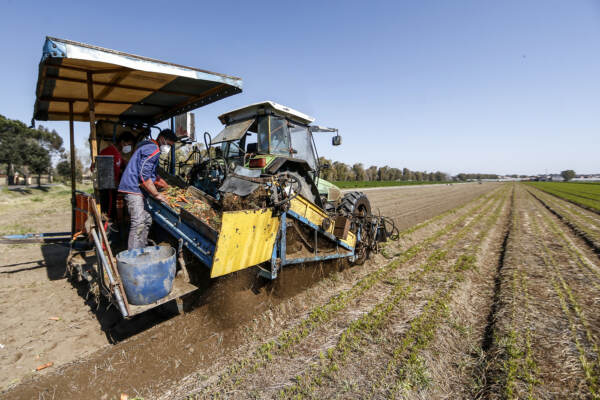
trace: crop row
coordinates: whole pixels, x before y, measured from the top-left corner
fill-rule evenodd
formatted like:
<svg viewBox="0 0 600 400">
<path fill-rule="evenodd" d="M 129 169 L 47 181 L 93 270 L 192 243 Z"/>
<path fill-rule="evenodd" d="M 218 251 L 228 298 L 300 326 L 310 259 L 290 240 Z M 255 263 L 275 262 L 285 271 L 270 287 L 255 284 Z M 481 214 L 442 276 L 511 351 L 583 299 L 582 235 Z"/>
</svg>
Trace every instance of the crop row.
<svg viewBox="0 0 600 400">
<path fill-rule="evenodd" d="M 388 373 L 395 370 L 396 380 L 391 394 L 395 397 L 397 393 L 408 390 L 421 383 L 417 378 L 423 375 L 423 373 L 413 373 L 421 368 L 422 361 L 418 353 L 427 348 L 435 337 L 435 333 L 441 323 L 449 312 L 448 302 L 451 298 L 453 292 L 464 279 L 466 272 L 477 268 L 477 254 L 483 242 L 497 222 L 505 203 L 504 199 L 500 205 L 488 219 L 484 227 L 467 247 L 465 252 L 457 259 L 448 276 L 451 282 L 448 289 L 438 291 L 428 303 L 429 312 L 421 313 L 411 324 L 409 330 L 400 343 L 393 351 L 393 357 L 390 361 L 385 371 Z M 374 386 L 379 385 L 383 378 L 373 381 Z"/>
<path fill-rule="evenodd" d="M 517 386 L 517 380 L 522 379 L 528 386 L 528 397 L 531 398 L 535 385 L 539 383 L 537 366 L 534 359 L 531 343 L 532 335 L 528 320 L 529 318 L 528 311 L 529 305 L 528 280 L 526 270 L 518 268 L 518 265 L 504 265 L 502 274 L 504 283 L 510 285 L 510 292 L 503 301 L 504 307 L 509 307 L 506 331 L 496 328 L 494 335 L 494 339 L 499 351 L 503 356 L 499 367 L 503 380 L 503 397 L 509 399 L 517 398 L 516 390 Z M 506 251 L 510 253 L 519 252 L 519 247 L 523 243 L 520 217 L 518 211 L 513 211 L 509 231 L 509 239 Z"/>
<path fill-rule="evenodd" d="M 387 276 L 399 266 L 415 257 L 437 240 L 465 221 L 470 216 L 476 213 L 493 199 L 497 198 L 502 193 L 495 193 L 487 197 L 484 201 L 468 210 L 464 215 L 440 229 L 424 240 L 412 246 L 405 251 L 396 255 L 394 260 L 380 268 L 366 275 L 350 288 L 332 297 L 324 304 L 316 307 L 311 310 L 306 318 L 297 325 L 283 332 L 275 339 L 262 344 L 252 355 L 237 362 L 228 368 L 218 381 L 216 386 L 222 386 L 229 382 L 236 386 L 243 382 L 242 373 L 251 373 L 267 364 L 275 356 L 282 353 L 301 341 L 318 327 L 328 321 L 338 312 L 344 309 L 350 302 Z M 447 212 L 449 214 L 467 206 L 467 204 Z M 427 225 L 422 223 L 422 227 Z"/>
<path fill-rule="evenodd" d="M 600 212 L 600 185 L 576 183 L 540 182 L 528 183 L 546 192 L 597 212 Z"/>
<path fill-rule="evenodd" d="M 341 335 L 335 346 L 329 349 L 326 354 L 321 354 L 321 360 L 309 368 L 308 372 L 296 378 L 296 383 L 282 391 L 281 397 L 288 397 L 292 396 L 299 398 L 310 394 L 314 386 L 319 386 L 325 377 L 331 377 L 347 359 L 351 351 L 359 349 L 363 341 L 380 331 L 397 305 L 405 296 L 413 290 L 412 285 L 431 272 L 438 271 L 441 263 L 449 258 L 449 252 L 478 222 L 487 213 L 487 209 L 482 212 L 440 249 L 436 250 L 419 269 L 409 274 L 408 278 L 396 281 L 390 294 L 368 312 L 351 323 Z M 445 282 L 439 282 L 434 301 L 430 300 L 425 307 L 421 315 L 430 315 L 432 310 L 440 311 L 439 303 L 442 292 L 445 295 L 452 291 L 443 286 Z M 451 270 L 454 272 L 466 270 L 466 266 L 472 264 L 474 257 L 464 253 L 456 262 Z M 425 328 L 426 324 L 417 323 L 409 330 Z M 493 214 L 497 216 L 504 203 L 502 199 Z M 416 320 L 432 321 L 418 316 Z M 426 331 L 422 331 L 423 335 L 421 339 L 427 337 Z M 488 229 L 491 228 L 491 223 L 487 223 Z M 455 279 L 461 279 L 456 274 Z M 453 274 L 446 275 L 447 279 Z M 433 303 L 438 304 L 432 308 Z"/>
<path fill-rule="evenodd" d="M 541 241 L 542 256 L 544 263 L 551 271 L 551 282 L 556 294 L 558 297 L 564 314 L 567 319 L 570 328 L 572 339 L 579 354 L 579 358 L 591 396 L 594 398 L 600 398 L 599 383 L 600 351 L 594 335 L 578 297 L 565 279 L 561 271 L 561 267 L 567 264 L 562 263 L 559 265 L 545 241 Z M 537 235 L 541 237 L 542 231 L 535 217 L 531 222 Z M 586 342 L 593 350 L 596 360 L 594 361 L 589 359 L 585 346 Z M 542 221 L 548 224 L 549 219 L 542 217 Z M 554 231 L 554 236 L 558 236 Z"/>
<path fill-rule="evenodd" d="M 590 244 L 594 248 L 598 251 L 600 248 L 600 235 L 598 232 L 600 225 L 597 220 L 593 219 L 586 215 L 574 209 L 570 209 L 559 204 L 560 200 L 554 200 L 547 198 L 551 196 L 541 196 L 536 193 L 530 193 L 538 200 L 551 212 L 562 220 L 580 236 Z M 593 226 L 596 230 L 591 229 Z"/>
</svg>

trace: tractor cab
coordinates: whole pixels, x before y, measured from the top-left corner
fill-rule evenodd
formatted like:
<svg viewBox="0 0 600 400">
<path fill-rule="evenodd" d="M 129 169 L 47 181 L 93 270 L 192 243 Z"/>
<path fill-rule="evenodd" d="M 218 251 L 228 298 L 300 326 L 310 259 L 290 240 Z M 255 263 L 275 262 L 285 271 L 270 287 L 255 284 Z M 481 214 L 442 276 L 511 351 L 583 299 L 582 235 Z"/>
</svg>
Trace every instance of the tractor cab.
<svg viewBox="0 0 600 400">
<path fill-rule="evenodd" d="M 285 172 L 297 175 L 303 181 L 306 197 L 320 205 L 324 193 L 328 198 L 332 185 L 327 182 L 319 183 L 324 180 L 318 179 L 320 167 L 312 133 L 316 132 L 336 132 L 332 141 L 333 145 L 341 145 L 341 137 L 337 133 L 337 129 L 327 128 L 311 125 L 315 118 L 293 109 L 271 101 L 265 101 L 234 110 L 218 117 L 225 126 L 221 132 L 211 141 L 211 145 L 219 145 L 215 158 L 221 158 L 220 164 L 229 171 L 241 172 L 245 170 L 255 171 L 267 175 L 273 175 L 280 172 Z"/>
</svg>

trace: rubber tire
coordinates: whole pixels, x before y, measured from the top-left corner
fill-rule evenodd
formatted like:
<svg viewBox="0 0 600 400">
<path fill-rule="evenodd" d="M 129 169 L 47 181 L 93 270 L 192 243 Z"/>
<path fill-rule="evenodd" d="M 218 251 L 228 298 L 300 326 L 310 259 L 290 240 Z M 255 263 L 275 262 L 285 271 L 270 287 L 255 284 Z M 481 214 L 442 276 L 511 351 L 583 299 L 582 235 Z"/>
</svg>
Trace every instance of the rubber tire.
<svg viewBox="0 0 600 400">
<path fill-rule="evenodd" d="M 345 194 L 337 210 L 342 214 L 347 216 L 354 215 L 358 215 L 359 212 L 365 215 L 371 215 L 371 208 L 370 203 L 367 197 L 364 193 L 356 191 L 357 192 L 350 192 Z"/>
<path fill-rule="evenodd" d="M 292 176 L 297 179 L 300 185 L 300 189 L 299 194 L 303 197 L 309 201 L 314 204 L 320 205 L 320 200 L 318 192 L 314 184 L 312 184 L 312 180 L 309 181 L 307 177 L 302 175 L 296 171 L 292 170 L 281 170 L 280 173 L 286 173 Z"/>
<path fill-rule="evenodd" d="M 338 212 L 343 215 L 349 216 L 362 214 L 366 216 L 371 214 L 371 208 L 370 203 L 366 195 L 361 192 L 350 192 L 345 194 L 338 208 Z M 363 249 L 362 254 L 357 256 L 353 263 L 355 265 L 363 265 L 369 255 L 367 251 Z M 351 230 L 355 233 L 356 231 L 356 227 L 352 226 Z"/>
</svg>

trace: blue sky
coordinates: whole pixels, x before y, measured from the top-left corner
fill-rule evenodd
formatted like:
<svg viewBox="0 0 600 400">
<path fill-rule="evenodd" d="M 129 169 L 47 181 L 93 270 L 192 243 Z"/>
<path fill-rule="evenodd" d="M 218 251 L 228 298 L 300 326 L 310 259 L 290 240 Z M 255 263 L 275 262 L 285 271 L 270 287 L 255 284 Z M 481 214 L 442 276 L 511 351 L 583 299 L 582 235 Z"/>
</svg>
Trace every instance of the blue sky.
<svg viewBox="0 0 600 400">
<path fill-rule="evenodd" d="M 195 2 L 111 1 L 93 2 L 41 2 L 0 0 L 3 61 L 0 65 L 0 114 L 27 122 L 31 120 L 39 59 L 46 34 L 241 77 L 244 81 L 244 93 L 196 110 L 197 130 L 217 134 L 221 127 L 216 117 L 222 112 L 257 101 L 271 99 L 314 116 L 318 124 L 338 127 L 345 141 L 341 147 L 331 147 L 329 134 L 318 139 L 320 155 L 346 162 L 444 172 L 539 173 L 573 169 L 580 173 L 600 172 L 600 1 L 351 1 Z M 77 147 L 84 147 L 89 129 L 87 123 L 76 123 Z M 68 122 L 43 123 L 65 135 L 68 129 Z"/>
</svg>

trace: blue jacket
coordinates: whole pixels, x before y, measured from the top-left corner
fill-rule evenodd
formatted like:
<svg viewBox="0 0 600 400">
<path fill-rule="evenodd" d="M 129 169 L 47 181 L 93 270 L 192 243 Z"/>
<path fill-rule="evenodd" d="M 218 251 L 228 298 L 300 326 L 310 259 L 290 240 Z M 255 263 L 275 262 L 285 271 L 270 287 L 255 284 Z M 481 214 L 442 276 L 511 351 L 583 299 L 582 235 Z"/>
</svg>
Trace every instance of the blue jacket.
<svg viewBox="0 0 600 400">
<path fill-rule="evenodd" d="M 140 143 L 140 144 L 133 154 L 124 171 L 117 191 L 127 193 L 142 194 L 140 187 L 141 183 L 149 179 L 156 181 L 156 168 L 158 164 L 160 156 L 160 149 L 157 142 L 147 140 Z"/>
</svg>

